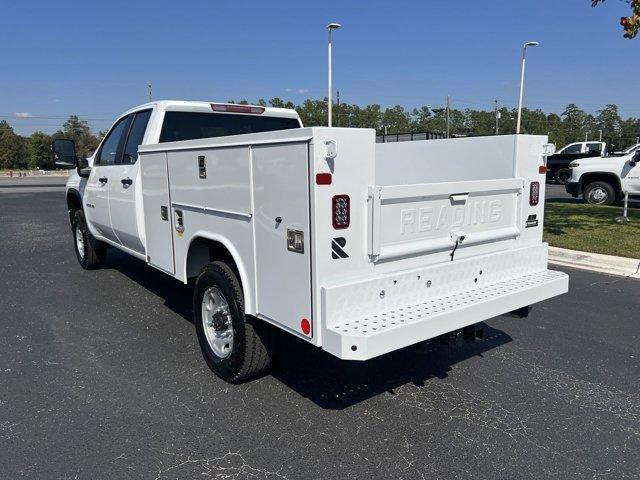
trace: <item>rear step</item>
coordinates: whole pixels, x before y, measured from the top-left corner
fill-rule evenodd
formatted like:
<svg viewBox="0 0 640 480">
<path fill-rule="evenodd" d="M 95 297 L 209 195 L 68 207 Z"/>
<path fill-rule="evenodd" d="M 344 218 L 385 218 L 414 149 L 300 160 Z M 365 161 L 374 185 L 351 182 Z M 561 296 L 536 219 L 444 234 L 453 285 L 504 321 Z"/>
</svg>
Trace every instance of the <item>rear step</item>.
<svg viewBox="0 0 640 480">
<path fill-rule="evenodd" d="M 323 348 L 342 359 L 365 360 L 429 339 L 458 330 L 499 315 L 518 309 L 523 305 L 529 305 L 566 292 L 568 288 L 568 277 L 565 273 L 549 270 L 539 272 L 427 300 L 422 303 L 397 308 L 385 312 L 355 317 L 330 326 L 324 331 Z"/>
</svg>

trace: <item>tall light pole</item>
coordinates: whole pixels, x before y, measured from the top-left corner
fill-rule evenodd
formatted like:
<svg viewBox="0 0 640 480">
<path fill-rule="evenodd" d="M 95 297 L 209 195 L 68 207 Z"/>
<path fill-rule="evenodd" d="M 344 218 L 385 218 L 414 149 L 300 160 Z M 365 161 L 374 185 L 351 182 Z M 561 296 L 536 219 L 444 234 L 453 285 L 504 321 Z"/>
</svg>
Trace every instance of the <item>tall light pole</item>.
<svg viewBox="0 0 640 480">
<path fill-rule="evenodd" d="M 327 94 L 328 102 L 328 126 L 331 127 L 332 125 L 332 31 L 337 29 L 341 27 L 341 25 L 337 23 L 331 23 L 327 25 L 328 35 L 328 96 Z"/>
<path fill-rule="evenodd" d="M 524 81 L 525 70 L 526 58 L 526 53 L 527 47 L 531 47 L 539 45 L 539 43 L 532 41 L 524 44 L 523 48 L 522 61 L 521 71 L 520 86 L 519 99 L 518 108 L 517 123 L 516 134 L 520 133 L 521 120 L 522 108 L 523 97 Z"/>
</svg>

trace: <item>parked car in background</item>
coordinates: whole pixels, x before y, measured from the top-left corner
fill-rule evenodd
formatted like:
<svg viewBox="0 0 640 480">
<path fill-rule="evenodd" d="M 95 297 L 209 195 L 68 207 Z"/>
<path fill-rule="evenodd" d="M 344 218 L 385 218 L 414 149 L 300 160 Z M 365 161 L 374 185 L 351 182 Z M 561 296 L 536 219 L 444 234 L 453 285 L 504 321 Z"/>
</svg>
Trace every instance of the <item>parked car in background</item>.
<svg viewBox="0 0 640 480">
<path fill-rule="evenodd" d="M 565 186 L 567 192 L 574 197 L 582 195 L 586 203 L 609 205 L 624 198 L 624 193 L 628 192 L 630 196 L 640 196 L 640 149 L 633 153 L 622 156 L 610 156 L 599 159 L 590 159 L 586 161 L 575 160 L 570 164 L 571 175 Z"/>
<path fill-rule="evenodd" d="M 554 181 L 561 184 L 565 184 L 571 175 L 569 167 L 571 162 L 578 159 L 592 157 L 602 157 L 606 155 L 608 145 L 604 142 L 597 142 L 589 141 L 587 142 L 577 142 L 569 144 L 561 149 L 553 155 L 547 158 L 547 182 Z"/>
<path fill-rule="evenodd" d="M 616 151 L 611 155 L 616 155 L 620 156 L 629 154 L 634 153 L 639 149 L 640 149 L 640 143 L 637 143 L 622 151 Z"/>
</svg>

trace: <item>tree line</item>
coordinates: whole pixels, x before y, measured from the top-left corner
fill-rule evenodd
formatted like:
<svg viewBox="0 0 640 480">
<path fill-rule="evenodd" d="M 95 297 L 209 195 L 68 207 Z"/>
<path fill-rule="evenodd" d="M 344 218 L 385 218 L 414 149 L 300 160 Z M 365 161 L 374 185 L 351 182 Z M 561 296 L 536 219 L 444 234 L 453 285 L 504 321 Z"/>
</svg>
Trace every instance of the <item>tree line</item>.
<svg viewBox="0 0 640 480">
<path fill-rule="evenodd" d="M 363 106 L 342 103 L 333 105 L 333 124 L 338 127 L 373 128 L 380 134 L 386 130 L 388 134 L 415 132 L 443 132 L 447 130 L 447 117 L 451 136 L 473 136 L 494 135 L 496 131 L 496 117 L 498 112 L 498 134 L 511 134 L 515 131 L 517 110 L 503 107 L 491 110 L 461 109 L 451 108 L 447 114 L 447 108 L 432 108 L 428 106 L 406 109 L 400 105 L 384 108 L 377 104 Z M 550 141 L 560 147 L 572 142 L 586 140 L 602 140 L 608 142 L 610 150 L 625 148 L 635 143 L 640 135 L 640 118 L 621 118 L 618 107 L 612 104 L 607 105 L 593 114 L 587 113 L 574 104 L 569 104 L 561 114 L 547 113 L 539 109 L 522 109 L 522 133 L 549 135 Z M 91 155 L 105 132 L 93 133 L 88 122 L 72 114 L 58 131 L 51 135 L 38 130 L 29 136 L 18 135 L 6 120 L 0 121 L 0 169 L 53 169 L 50 146 L 53 138 L 70 138 L 75 141 L 78 154 L 84 157 Z M 327 124 L 326 100 L 309 99 L 298 105 L 278 98 L 273 98 L 268 102 L 262 99 L 258 101 L 258 105 L 297 109 L 305 126 L 322 126 Z M 236 103 L 248 104 L 246 99 Z"/>
<path fill-rule="evenodd" d="M 53 139 L 60 138 L 74 139 L 76 146 L 76 151 L 79 156 L 89 157 L 97 147 L 105 132 L 93 133 L 87 121 L 81 120 L 75 115 L 71 115 L 64 123 L 61 129 L 50 135 L 41 131 L 37 131 L 26 137 L 16 134 L 11 125 L 5 120 L 0 121 L 0 169 L 41 169 L 50 170 L 55 168 L 51 154 L 51 143 Z"/>
</svg>

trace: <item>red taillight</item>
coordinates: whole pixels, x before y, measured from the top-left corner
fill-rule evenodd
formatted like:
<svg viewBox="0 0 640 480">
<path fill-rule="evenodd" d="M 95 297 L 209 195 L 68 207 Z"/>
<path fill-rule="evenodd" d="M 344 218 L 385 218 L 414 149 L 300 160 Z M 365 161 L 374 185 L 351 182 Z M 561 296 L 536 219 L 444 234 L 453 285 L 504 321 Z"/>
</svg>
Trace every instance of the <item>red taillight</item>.
<svg viewBox="0 0 640 480">
<path fill-rule="evenodd" d="M 539 174 L 546 174 L 547 170 L 546 166 L 542 165 L 540 166 L 539 167 Z"/>
<path fill-rule="evenodd" d="M 530 206 L 534 206 L 538 205 L 539 201 L 540 186 L 539 182 L 535 181 L 537 182 L 531 182 L 530 186 L 530 190 L 529 201 Z"/>
<path fill-rule="evenodd" d="M 262 114 L 265 110 L 265 108 L 260 106 L 256 106 L 236 104 L 218 104 L 212 103 L 211 106 L 212 110 L 218 112 L 244 113 L 251 114 Z"/>
<path fill-rule="evenodd" d="M 332 200 L 332 221 L 334 229 L 343 229 L 348 227 L 350 223 L 350 199 L 348 195 L 335 195 Z"/>
<path fill-rule="evenodd" d="M 320 173 L 316 174 L 316 184 L 319 185 L 330 185 L 332 182 L 332 174 L 330 173 Z"/>
</svg>

